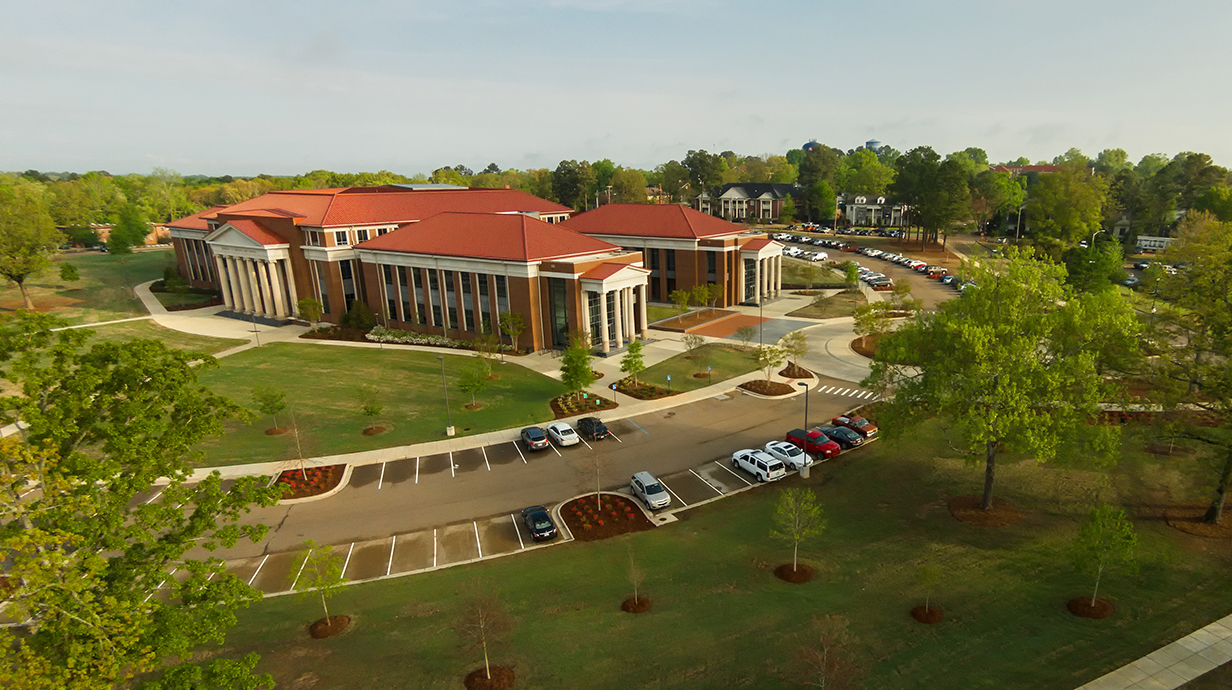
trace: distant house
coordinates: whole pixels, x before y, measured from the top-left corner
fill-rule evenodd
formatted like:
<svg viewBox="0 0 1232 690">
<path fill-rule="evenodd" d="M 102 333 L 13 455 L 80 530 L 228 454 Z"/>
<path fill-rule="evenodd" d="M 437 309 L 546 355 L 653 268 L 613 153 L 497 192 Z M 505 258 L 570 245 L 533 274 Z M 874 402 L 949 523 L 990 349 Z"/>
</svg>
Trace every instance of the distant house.
<svg viewBox="0 0 1232 690">
<path fill-rule="evenodd" d="M 799 198 L 804 190 L 796 184 L 780 183 L 728 183 L 714 193 L 704 191 L 696 198 L 697 210 L 712 215 L 716 215 L 733 221 L 744 220 L 769 221 L 780 217 L 783 204 L 789 196 Z"/>
<path fill-rule="evenodd" d="M 1035 173 L 1039 174 L 1048 173 L 1056 173 L 1061 167 L 1057 165 L 1001 165 L 992 167 L 992 172 L 1008 173 L 1013 177 L 1017 177 L 1024 174 Z"/>
<path fill-rule="evenodd" d="M 909 208 L 907 204 L 894 201 L 884 195 L 843 193 L 836 200 L 839 211 L 844 215 L 850 225 L 879 227 L 886 226 L 903 226 L 904 216 Z"/>
</svg>

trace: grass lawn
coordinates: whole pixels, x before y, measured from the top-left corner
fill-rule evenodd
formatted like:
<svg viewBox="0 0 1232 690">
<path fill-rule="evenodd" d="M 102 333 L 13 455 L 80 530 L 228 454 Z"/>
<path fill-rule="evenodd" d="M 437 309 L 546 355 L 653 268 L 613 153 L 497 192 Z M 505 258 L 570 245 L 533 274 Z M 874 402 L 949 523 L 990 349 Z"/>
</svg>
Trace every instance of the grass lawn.
<svg viewBox="0 0 1232 690">
<path fill-rule="evenodd" d="M 148 313 L 132 291 L 132 286 L 162 277 L 164 266 L 174 265 L 174 253 L 169 249 L 137 252 L 129 255 L 115 255 L 99 253 L 60 254 L 51 268 L 36 276 L 28 282 L 35 308 L 63 318 L 71 324 L 92 323 L 144 315 Z M 0 313 L 24 307 L 19 290 L 10 283 L 0 287 Z M 59 280 L 59 262 L 72 263 L 80 272 L 80 280 L 70 283 Z"/>
<path fill-rule="evenodd" d="M 843 275 L 836 271 L 822 264 L 784 256 L 782 282 L 791 285 L 839 287 L 843 286 Z"/>
<path fill-rule="evenodd" d="M 868 302 L 862 292 L 848 292 L 831 296 L 820 301 L 811 303 L 807 306 L 789 313 L 788 316 L 805 318 L 824 319 L 854 315 L 855 308 Z"/>
<path fill-rule="evenodd" d="M 673 306 L 669 306 L 650 304 L 646 306 L 648 323 L 653 323 L 657 321 L 680 315 L 682 313 Z"/>
<path fill-rule="evenodd" d="M 122 342 L 140 339 L 151 339 L 160 341 L 169 347 L 212 354 L 243 344 L 244 340 L 209 337 L 190 334 L 165 328 L 149 320 L 144 320 L 105 325 L 88 329 L 95 334 L 88 342 Z"/>
<path fill-rule="evenodd" d="M 1228 544 L 1182 535 L 1151 516 L 1151 505 L 1170 496 L 1177 461 L 1142 458 L 1121 464 L 1103 496 L 1131 508 L 1140 540 L 1138 574 L 1106 573 L 1099 592 L 1119 609 L 1103 622 L 1077 618 L 1065 611 L 1067 599 L 1091 593 L 1093 579 L 1075 570 L 1066 555 L 1099 481 L 1094 472 L 1007 458 L 998 471 L 999 496 L 1019 506 L 1026 518 L 1009 528 L 981 529 L 956 522 L 945 509 L 947 498 L 979 492 L 983 471 L 955 457 L 929 426 L 815 468 L 811 478 L 758 489 L 683 514 L 681 523 L 602 542 L 580 543 L 415 576 L 346 588 L 330 602 L 330 612 L 354 617 L 353 629 L 331 640 L 309 640 L 305 627 L 322 615 L 319 599 L 288 597 L 268 599 L 242 613 L 223 653 L 233 658 L 254 650 L 263 656 L 258 670 L 272 672 L 282 688 L 307 677 L 328 688 L 454 688 L 483 658 L 462 646 L 456 631 L 464 586 L 478 579 L 498 588 L 515 622 L 508 643 L 493 648 L 493 663 L 516 667 L 519 688 L 606 689 L 800 688 L 797 659 L 812 617 L 834 614 L 847 618 L 856 641 L 849 653 L 866 671 L 863 687 L 870 690 L 911 688 L 1072 689 L 1231 612 Z M 791 545 L 768 538 L 775 499 L 784 487 L 810 486 L 825 507 L 829 527 L 818 539 L 802 546 L 801 559 L 817 568 L 818 578 L 804 586 L 782 583 L 770 571 L 791 559 Z M 925 561 L 942 568 L 931 602 L 945 611 L 945 622 L 929 627 L 914 622 L 907 613 L 925 598 L 913 578 Z M 653 611 L 635 617 L 618 609 L 631 590 L 625 576 L 630 552 L 647 576 L 640 590 L 654 601 Z"/>
<path fill-rule="evenodd" d="M 236 354 L 221 360 L 218 368 L 202 372 L 201 382 L 242 405 L 251 405 L 251 389 L 267 385 L 287 392 L 288 409 L 279 416 L 279 425 L 290 426 L 290 413 L 294 410 L 304 457 L 343 453 L 445 439 L 446 413 L 442 391 L 440 361 L 431 353 L 320 345 L 276 343 Z M 459 436 L 543 422 L 553 418 L 548 401 L 564 392 L 562 383 L 512 363 L 492 365 L 499 379 L 488 381 L 488 389 L 475 397 L 484 406 L 474 412 L 463 408 L 471 399 L 456 388 L 462 373 L 473 357 L 446 355 L 444 360 L 449 389 L 450 416 Z M 263 432 L 273 424 L 269 417 L 259 417 L 250 424 L 231 422 L 225 435 L 202 446 L 206 465 L 248 463 L 293 458 L 296 452 L 294 435 L 268 436 Z M 385 409 L 376 422 L 388 431 L 375 437 L 361 435 L 369 420 L 359 414 L 358 391 L 363 384 L 375 386 Z"/>
<path fill-rule="evenodd" d="M 662 386 L 667 386 L 667 376 L 671 374 L 671 390 L 676 391 L 684 391 L 693 390 L 755 370 L 757 365 L 751 354 L 728 346 L 716 344 L 705 344 L 691 352 L 678 354 L 648 368 L 637 376 L 639 380 Z M 712 381 L 705 378 L 694 378 L 693 374 L 706 372 L 708 365 L 712 367 L 711 375 Z"/>
</svg>

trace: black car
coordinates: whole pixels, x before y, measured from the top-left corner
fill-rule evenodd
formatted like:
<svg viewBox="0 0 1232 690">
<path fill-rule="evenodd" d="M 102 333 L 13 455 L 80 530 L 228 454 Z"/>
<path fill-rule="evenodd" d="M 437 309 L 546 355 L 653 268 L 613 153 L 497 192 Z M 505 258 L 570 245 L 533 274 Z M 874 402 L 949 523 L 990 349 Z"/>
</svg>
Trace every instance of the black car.
<svg viewBox="0 0 1232 690">
<path fill-rule="evenodd" d="M 603 422 L 597 418 L 591 417 L 586 417 L 578 420 L 576 424 L 576 431 L 584 438 L 591 441 L 596 441 L 608 438 L 610 436 L 610 432 Z"/>
<path fill-rule="evenodd" d="M 1146 260 L 1142 260 L 1133 264 L 1133 267 L 1138 270 L 1146 270 L 1150 266 L 1151 262 Z"/>
<path fill-rule="evenodd" d="M 865 440 L 860 434 L 848 428 L 842 427 L 827 426 L 819 428 L 822 433 L 835 442 L 844 450 L 854 448 L 863 444 Z"/>
<path fill-rule="evenodd" d="M 541 505 L 527 507 L 521 512 L 523 521 L 535 542 L 549 540 L 557 536 L 557 528 L 545 507 Z"/>
<path fill-rule="evenodd" d="M 528 427 L 521 430 L 521 439 L 528 450 L 542 450 L 550 447 L 548 439 L 544 430 L 538 427 Z"/>
</svg>

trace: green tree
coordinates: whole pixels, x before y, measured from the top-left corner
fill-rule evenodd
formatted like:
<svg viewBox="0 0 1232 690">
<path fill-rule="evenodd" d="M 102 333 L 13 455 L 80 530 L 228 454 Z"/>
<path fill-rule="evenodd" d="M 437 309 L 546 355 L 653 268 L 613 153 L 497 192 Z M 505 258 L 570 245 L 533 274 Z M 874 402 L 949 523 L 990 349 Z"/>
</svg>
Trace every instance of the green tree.
<svg viewBox="0 0 1232 690">
<path fill-rule="evenodd" d="M 273 690 L 275 684 L 271 673 L 255 675 L 255 669 L 260 657 L 255 653 L 251 653 L 238 660 L 224 659 L 214 659 L 203 665 L 183 665 L 172 667 L 158 680 L 142 686 L 143 690 Z"/>
<path fill-rule="evenodd" d="M 487 370 L 484 366 L 481 358 L 477 358 L 464 368 L 458 384 L 459 389 L 472 396 L 471 409 L 477 409 L 476 395 L 484 391 L 487 386 Z"/>
<path fill-rule="evenodd" d="M 976 175 L 971 183 L 970 196 L 971 215 L 978 231 L 983 231 L 994 215 L 1011 211 L 1016 211 L 1025 199 L 1025 189 L 1007 173 L 985 170 Z"/>
<path fill-rule="evenodd" d="M 489 657 L 489 649 L 505 640 L 512 628 L 512 620 L 504 604 L 496 590 L 477 580 L 464 590 L 464 609 L 457 629 L 469 649 L 482 650 L 486 678 L 491 679 L 491 667 Z"/>
<path fill-rule="evenodd" d="M 251 395 L 254 405 L 259 412 L 271 416 L 273 420 L 273 429 L 278 429 L 277 414 L 286 408 L 286 393 L 272 387 L 257 387 L 252 389 Z"/>
<path fill-rule="evenodd" d="M 481 366 L 485 380 L 492 376 L 492 363 L 501 347 L 498 337 L 491 330 L 490 324 L 485 320 L 482 330 L 484 331 L 472 339 L 472 344 L 477 354 L 477 361 Z"/>
<path fill-rule="evenodd" d="M 693 352 L 706 343 L 703 337 L 692 333 L 685 333 L 681 339 L 682 344 L 683 344 L 688 352 Z"/>
<path fill-rule="evenodd" d="M 724 290 L 723 286 L 715 283 L 710 283 L 706 285 L 707 292 L 706 297 L 706 303 L 713 307 L 717 306 L 717 302 L 723 297 Z"/>
<path fill-rule="evenodd" d="M 782 490 L 774 508 L 773 521 L 776 527 L 770 533 L 771 537 L 785 541 L 793 546 L 793 556 L 792 569 L 794 573 L 798 568 L 798 552 L 800 544 L 821 535 L 826 525 L 823 510 L 814 492 L 805 488 L 791 488 Z"/>
<path fill-rule="evenodd" d="M 620 365 L 621 371 L 632 378 L 634 384 L 637 384 L 637 375 L 646 369 L 643 354 L 644 346 L 641 340 L 634 340 L 627 346 L 625 354 L 621 358 Z"/>
<path fill-rule="evenodd" d="M 149 233 L 149 227 L 142 209 L 137 203 L 130 202 L 124 205 L 120 212 L 119 218 L 111 231 L 108 243 L 108 247 L 112 253 L 119 254 L 131 253 L 131 247 L 143 245 L 146 237 Z"/>
<path fill-rule="evenodd" d="M 808 150 L 799 164 L 798 184 L 807 189 L 814 187 L 820 181 L 826 182 L 832 189 L 837 182 L 837 174 L 840 164 L 840 152 L 828 146 L 822 145 Z"/>
<path fill-rule="evenodd" d="M 342 318 L 342 325 L 351 328 L 363 331 L 368 331 L 376 326 L 376 319 L 368 305 L 361 300 L 357 300 L 353 301 L 350 308 Z"/>
<path fill-rule="evenodd" d="M 1110 178 L 1115 176 L 1123 171 L 1132 169 L 1127 152 L 1123 149 L 1117 148 L 1115 149 L 1103 149 L 1097 156 L 1095 163 L 1095 172 Z"/>
<path fill-rule="evenodd" d="M 747 349 L 751 341 L 757 334 L 757 329 L 747 325 L 739 328 L 735 333 L 735 337 L 741 342 L 742 346 Z"/>
<path fill-rule="evenodd" d="M 1103 240 L 1104 235 L 1099 235 L 1100 241 L 1087 247 L 1073 247 L 1065 251 L 1062 256 L 1067 270 L 1067 282 L 1080 292 L 1091 292 L 1112 289 L 1125 278 L 1123 249 L 1119 243 L 1109 240 Z"/>
<path fill-rule="evenodd" d="M 942 573 L 941 568 L 934 563 L 926 563 L 919 566 L 916 570 L 914 578 L 916 584 L 924 590 L 926 599 L 925 609 L 926 613 L 930 608 L 931 593 L 941 581 L 942 577 Z"/>
<path fill-rule="evenodd" d="M 1221 221 L 1226 222 L 1232 222 L 1232 187 L 1212 187 L 1197 198 L 1194 205 L 1195 210 L 1209 212 Z"/>
<path fill-rule="evenodd" d="M 1057 172 L 1040 176 L 1039 181 L 1029 190 L 1028 211 L 1032 220 L 1032 228 L 1037 234 L 1063 246 L 1075 245 L 1082 240 L 1089 240 L 1092 234 L 1101 229 L 1104 217 L 1104 207 L 1108 200 L 1108 184 L 1104 178 L 1090 173 L 1089 169 L 1082 165 L 1061 165 Z"/>
<path fill-rule="evenodd" d="M 302 298 L 297 301 L 297 309 L 300 315 L 314 325 L 319 322 L 323 314 L 323 305 L 320 301 L 313 298 Z"/>
<path fill-rule="evenodd" d="M 661 177 L 661 183 L 663 191 L 670 195 L 673 201 L 685 201 L 687 197 L 693 196 L 697 193 L 689 194 L 691 188 L 690 179 L 690 169 L 675 160 L 665 163 L 656 170 Z"/>
<path fill-rule="evenodd" d="M 498 322 L 501 332 L 509 336 L 511 344 L 516 352 L 520 350 L 519 335 L 526 330 L 525 318 L 520 313 L 512 312 L 507 312 L 499 315 Z"/>
<path fill-rule="evenodd" d="M 612 182 L 614 176 L 619 168 L 609 159 L 603 159 L 593 162 L 590 167 L 594 175 L 594 181 L 588 192 L 593 195 L 594 193 L 607 194 L 607 188 Z"/>
<path fill-rule="evenodd" d="M 80 330 L 49 332 L 59 322 L 44 315 L 24 313 L 0 321 L 0 367 L 19 392 L 0 400 L 4 424 L 20 419 L 28 424 L 24 439 L 9 438 L 0 452 L 6 477 L 0 496 L 0 549 L 6 556 L 7 586 L 0 599 L 12 619 L 38 622 L 22 631 L 0 630 L 0 686 L 80 689 L 127 686 L 132 677 L 178 663 L 200 644 L 221 642 L 238 609 L 260 599 L 260 595 L 228 572 L 222 559 L 196 556 L 199 548 L 233 547 L 240 538 L 260 540 L 266 526 L 237 523 L 253 504 L 272 505 L 277 498 L 259 477 L 242 478 L 226 490 L 217 471 L 190 485 L 192 450 L 207 438 L 222 433 L 223 422 L 241 412 L 237 405 L 199 385 L 198 372 L 217 365 L 207 354 L 171 350 L 151 339 L 84 346 L 90 333 Z M 156 501 L 140 498 L 160 478 L 165 482 Z"/>
<path fill-rule="evenodd" d="M 806 356 L 808 352 L 808 339 L 803 330 L 797 330 L 789 333 L 782 338 L 780 342 L 780 346 L 786 355 L 798 366 L 800 358 Z"/>
<path fill-rule="evenodd" d="M 692 298 L 692 292 L 687 290 L 678 289 L 673 291 L 669 295 L 669 300 L 674 303 L 680 313 L 682 314 L 688 311 L 689 305 Z"/>
<path fill-rule="evenodd" d="M 1093 509 L 1081 526 L 1075 546 L 1075 559 L 1079 568 L 1095 576 L 1095 584 L 1090 606 L 1095 607 L 1100 582 L 1104 573 L 1118 567 L 1132 570 L 1136 568 L 1134 557 L 1137 545 L 1137 537 L 1132 524 L 1124 511 L 1102 503 Z"/>
<path fill-rule="evenodd" d="M 691 296 L 691 301 L 699 307 L 705 307 L 709 299 L 710 290 L 707 284 L 699 284 L 694 286 L 690 292 Z"/>
<path fill-rule="evenodd" d="M 779 220 L 780 223 L 791 224 L 795 222 L 795 217 L 797 212 L 797 208 L 794 199 L 789 196 L 783 201 L 780 211 Z"/>
<path fill-rule="evenodd" d="M 834 218 L 836 206 L 836 196 L 830 184 L 824 180 L 819 180 L 807 188 L 804 196 L 805 200 L 806 215 L 813 221 L 824 221 Z"/>
<path fill-rule="evenodd" d="M 766 373 L 766 381 L 770 380 L 772 370 L 777 368 L 783 366 L 786 360 L 786 354 L 782 347 L 764 345 L 759 347 L 755 353 L 759 368 L 765 369 Z"/>
<path fill-rule="evenodd" d="M 645 176 L 639 171 L 634 169 L 618 168 L 610 178 L 611 190 L 611 201 L 618 203 L 630 203 L 643 204 L 648 202 L 646 191 L 647 184 Z"/>
<path fill-rule="evenodd" d="M 61 280 L 67 282 L 75 282 L 80 280 L 80 274 L 76 266 L 70 263 L 65 262 L 60 264 L 59 272 Z"/>
<path fill-rule="evenodd" d="M 373 384 L 363 384 L 356 390 L 357 410 L 360 414 L 368 419 L 370 423 L 366 430 L 371 431 L 376 429 L 376 418 L 382 414 L 384 405 L 380 398 L 378 389 Z"/>
<path fill-rule="evenodd" d="M 588 209 L 588 196 L 595 183 L 595 174 L 590 165 L 587 161 L 564 160 L 559 163 L 552 176 L 553 189 L 560 203 L 578 210 Z"/>
<path fill-rule="evenodd" d="M 682 162 L 684 167 L 688 170 L 691 183 L 698 193 L 715 188 L 722 182 L 723 174 L 728 170 L 728 164 L 722 156 L 709 153 L 704 150 L 689 150 Z"/>
<path fill-rule="evenodd" d="M 344 559 L 342 555 L 334 552 L 330 545 L 319 545 L 311 539 L 304 542 L 296 554 L 289 572 L 292 588 L 307 597 L 319 597 L 324 613 L 325 624 L 330 626 L 331 618 L 328 609 L 327 600 L 337 593 L 344 584 L 343 575 Z"/>
<path fill-rule="evenodd" d="M 26 309 L 35 309 L 27 285 L 27 278 L 49 267 L 53 253 L 64 241 L 63 236 L 56 230 L 47 211 L 40 185 L 18 180 L 6 185 L 6 180 L 0 177 L 0 274 L 18 286 Z"/>
<path fill-rule="evenodd" d="M 946 301 L 935 311 L 905 325 L 881 339 L 869 377 L 862 383 L 888 397 L 880 414 L 892 433 L 903 433 L 925 419 L 942 418 L 940 424 L 960 436 L 950 443 L 985 462 L 983 509 L 991 508 L 998 448 L 1004 443 L 1044 461 L 1054 458 L 1063 439 L 1085 442 L 1087 458 L 1112 458 L 1117 446 L 1117 427 L 1095 427 L 1088 423 L 1102 402 L 1116 399 L 1116 390 L 1104 375 L 1109 363 L 1137 349 L 1137 324 L 1129 307 L 1121 300 L 1101 294 L 1074 294 L 1063 284 L 1064 269 L 1048 261 L 1033 258 L 1008 247 L 1004 264 L 994 271 L 986 266 L 968 269 L 976 284 L 957 299 Z"/>
<path fill-rule="evenodd" d="M 859 267 L 854 261 L 848 261 L 842 265 L 844 277 L 844 282 L 848 285 L 847 290 L 852 291 L 856 290 L 859 284 Z"/>
<path fill-rule="evenodd" d="M 591 364 L 590 344 L 586 338 L 580 337 L 574 337 L 561 357 L 561 379 L 568 392 L 575 396 L 594 382 L 594 374 Z"/>
</svg>

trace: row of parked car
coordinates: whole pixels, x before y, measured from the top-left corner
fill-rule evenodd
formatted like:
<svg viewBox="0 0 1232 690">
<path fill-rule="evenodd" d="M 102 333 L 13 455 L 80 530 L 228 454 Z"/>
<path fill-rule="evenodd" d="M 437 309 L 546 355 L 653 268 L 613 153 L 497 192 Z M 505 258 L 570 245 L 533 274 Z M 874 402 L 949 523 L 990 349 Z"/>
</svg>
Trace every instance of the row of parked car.
<svg viewBox="0 0 1232 690">
<path fill-rule="evenodd" d="M 840 416 L 834 418 L 831 423 L 810 430 L 794 429 L 785 434 L 785 440 L 768 442 L 763 449 L 744 449 L 733 453 L 731 463 L 733 467 L 744 470 L 761 482 L 774 481 L 785 477 L 789 470 L 799 470 L 810 465 L 816 460 L 826 460 L 837 456 L 844 450 L 849 450 L 860 446 L 876 436 L 878 429 L 872 422 L 861 416 Z"/>
<path fill-rule="evenodd" d="M 976 285 L 973 281 L 950 274 L 945 267 L 929 264 L 925 261 L 869 247 L 858 247 L 857 252 L 876 258 L 905 266 L 932 279 L 936 279 L 941 283 L 954 288 L 961 292 Z M 862 279 L 866 279 L 868 275 L 862 274 Z M 874 276 L 881 275 L 874 272 L 870 273 Z"/>
</svg>

